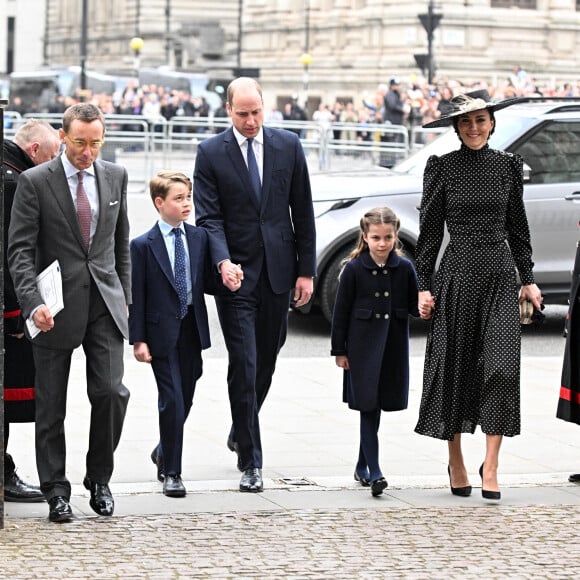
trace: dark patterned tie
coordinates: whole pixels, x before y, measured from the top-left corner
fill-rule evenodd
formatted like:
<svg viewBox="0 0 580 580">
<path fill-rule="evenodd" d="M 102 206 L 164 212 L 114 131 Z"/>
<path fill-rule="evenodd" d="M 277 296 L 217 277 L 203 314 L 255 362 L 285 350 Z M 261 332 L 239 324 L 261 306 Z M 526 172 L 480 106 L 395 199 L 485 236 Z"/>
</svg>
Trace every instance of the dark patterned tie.
<svg viewBox="0 0 580 580">
<path fill-rule="evenodd" d="M 81 232 L 85 245 L 85 249 L 89 250 L 90 238 L 91 212 L 91 207 L 83 184 L 85 172 L 80 170 L 77 175 L 78 177 L 78 182 L 76 194 L 77 204 L 77 214 Z"/>
<path fill-rule="evenodd" d="M 259 204 L 261 200 L 261 190 L 262 188 L 261 184 L 259 171 L 256 159 L 253 148 L 253 138 L 247 138 L 247 153 L 248 169 L 251 182 Z"/>
<path fill-rule="evenodd" d="M 181 236 L 183 231 L 179 228 L 173 228 L 172 231 L 175 237 L 174 273 L 176 288 L 178 293 L 180 304 L 180 318 L 184 318 L 186 316 L 188 307 L 187 298 L 186 258 L 184 244 Z"/>
</svg>

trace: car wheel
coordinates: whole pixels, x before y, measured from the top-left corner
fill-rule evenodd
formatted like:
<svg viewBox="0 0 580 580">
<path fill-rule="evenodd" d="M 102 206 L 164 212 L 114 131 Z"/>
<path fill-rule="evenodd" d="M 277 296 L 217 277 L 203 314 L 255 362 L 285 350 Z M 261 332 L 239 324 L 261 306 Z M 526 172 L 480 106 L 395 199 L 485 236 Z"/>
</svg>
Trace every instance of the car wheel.
<svg viewBox="0 0 580 580">
<path fill-rule="evenodd" d="M 338 252 L 334 256 L 327 267 L 323 278 L 321 282 L 319 299 L 322 312 L 325 318 L 331 323 L 332 317 L 337 292 L 339 275 L 342 268 L 343 262 L 353 249 L 354 245 L 349 245 L 344 247 Z"/>
<path fill-rule="evenodd" d="M 338 285 L 339 274 L 342 269 L 343 263 L 354 247 L 349 245 L 344 247 L 338 252 L 335 255 L 330 262 L 325 272 L 320 285 L 319 296 L 320 306 L 323 314 L 328 322 L 332 322 L 332 317 Z M 402 241 L 403 246 L 402 250 L 404 256 L 414 263 L 414 249 L 409 245 Z"/>
</svg>

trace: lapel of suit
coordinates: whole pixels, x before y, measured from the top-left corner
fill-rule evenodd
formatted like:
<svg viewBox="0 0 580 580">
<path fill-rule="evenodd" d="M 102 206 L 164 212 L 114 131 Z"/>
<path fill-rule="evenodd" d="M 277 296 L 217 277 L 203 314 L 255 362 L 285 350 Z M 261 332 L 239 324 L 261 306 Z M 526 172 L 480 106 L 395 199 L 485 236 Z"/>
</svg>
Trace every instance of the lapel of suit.
<svg viewBox="0 0 580 580">
<path fill-rule="evenodd" d="M 275 135 L 273 131 L 263 128 L 263 137 L 264 141 L 263 150 L 263 174 L 262 197 L 262 207 L 265 207 L 269 196 L 273 170 L 276 152 L 274 144 L 275 144 Z"/>
<path fill-rule="evenodd" d="M 231 127 L 224 135 L 225 148 L 235 170 L 243 183 L 249 198 L 254 206 L 258 207 L 256 197 L 250 179 L 249 172 L 242 153 L 232 129 Z"/>
<path fill-rule="evenodd" d="M 149 232 L 148 238 L 152 253 L 159 265 L 163 273 L 177 292 L 175 285 L 175 279 L 164 239 L 158 224 L 156 224 Z"/>
<path fill-rule="evenodd" d="M 82 236 L 75 206 L 72 197 L 69 185 L 62 162 L 59 157 L 47 164 L 47 186 L 52 193 L 66 220 L 69 224 L 71 230 L 74 234 L 82 248 L 85 249 L 84 241 Z"/>
<path fill-rule="evenodd" d="M 99 214 L 95 234 L 93 240 L 93 244 L 103 226 L 106 218 L 107 212 L 105 210 L 111 200 L 111 175 L 99 161 L 95 161 L 93 164 L 95 175 L 98 199 L 99 199 Z"/>
</svg>

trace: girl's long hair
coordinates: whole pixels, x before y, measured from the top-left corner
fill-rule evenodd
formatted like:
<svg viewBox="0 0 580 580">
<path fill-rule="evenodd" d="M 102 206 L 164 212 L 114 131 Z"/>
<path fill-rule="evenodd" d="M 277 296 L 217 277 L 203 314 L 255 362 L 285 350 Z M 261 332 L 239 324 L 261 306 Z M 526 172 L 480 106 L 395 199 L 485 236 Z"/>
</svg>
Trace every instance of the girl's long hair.
<svg viewBox="0 0 580 580">
<path fill-rule="evenodd" d="M 364 214 L 360 221 L 360 231 L 357 245 L 347 257 L 345 263 L 354 259 L 361 255 L 363 252 L 368 250 L 368 245 L 364 239 L 362 234 L 367 234 L 371 225 L 392 224 L 397 235 L 400 228 L 400 220 L 390 208 L 386 207 L 379 207 L 370 210 Z M 398 255 L 402 255 L 402 245 L 398 237 L 396 243 L 394 250 Z"/>
</svg>

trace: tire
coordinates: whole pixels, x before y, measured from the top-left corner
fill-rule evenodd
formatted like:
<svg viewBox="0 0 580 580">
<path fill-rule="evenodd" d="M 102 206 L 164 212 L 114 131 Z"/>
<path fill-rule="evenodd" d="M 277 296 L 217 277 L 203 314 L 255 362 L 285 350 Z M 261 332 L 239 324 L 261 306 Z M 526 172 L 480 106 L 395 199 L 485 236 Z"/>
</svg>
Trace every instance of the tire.
<svg viewBox="0 0 580 580">
<path fill-rule="evenodd" d="M 322 312 L 327 321 L 331 323 L 338 285 L 338 279 L 344 259 L 349 255 L 354 247 L 350 245 L 344 247 L 338 251 L 329 263 L 321 283 L 319 300 Z"/>
<path fill-rule="evenodd" d="M 319 293 L 319 299 L 320 305 L 323 315 L 329 323 L 331 323 L 338 285 L 338 280 L 340 272 L 342 268 L 343 262 L 353 249 L 354 245 L 347 245 L 337 252 L 329 263 L 321 282 Z M 414 248 L 410 245 L 401 240 L 403 247 L 403 256 L 409 259 L 414 265 Z"/>
</svg>

